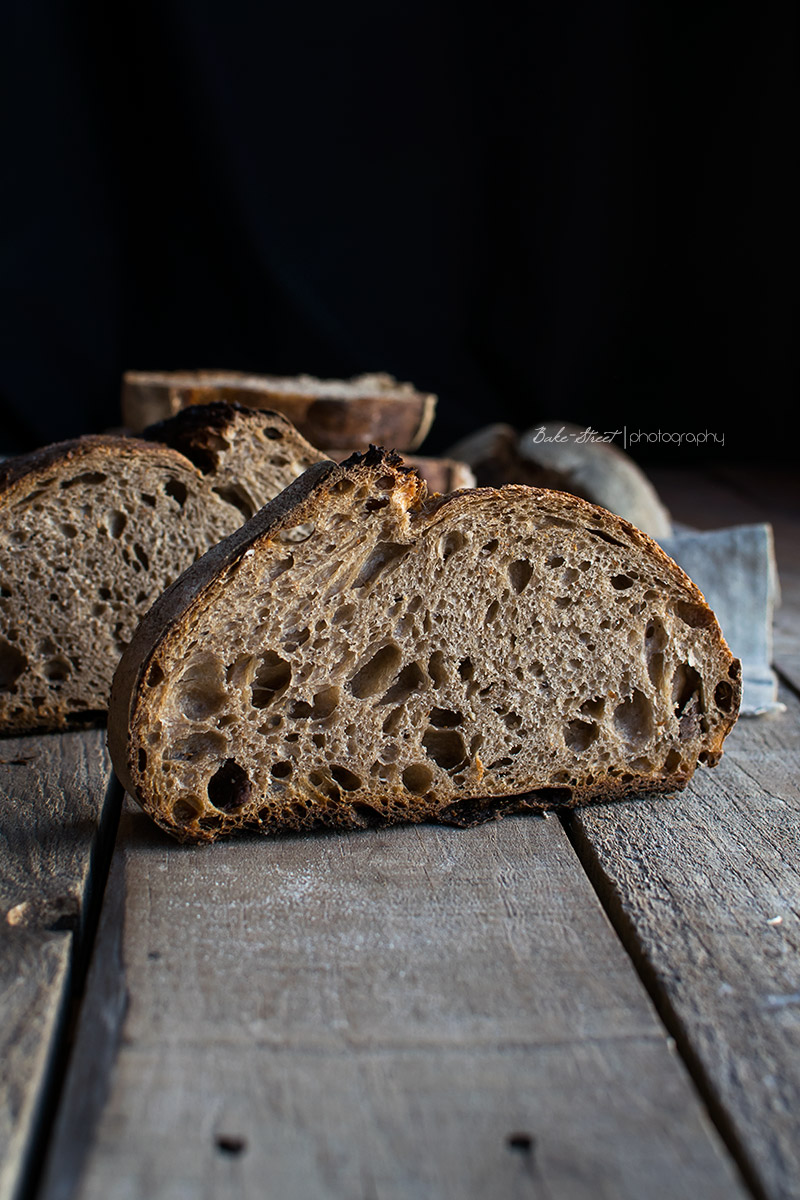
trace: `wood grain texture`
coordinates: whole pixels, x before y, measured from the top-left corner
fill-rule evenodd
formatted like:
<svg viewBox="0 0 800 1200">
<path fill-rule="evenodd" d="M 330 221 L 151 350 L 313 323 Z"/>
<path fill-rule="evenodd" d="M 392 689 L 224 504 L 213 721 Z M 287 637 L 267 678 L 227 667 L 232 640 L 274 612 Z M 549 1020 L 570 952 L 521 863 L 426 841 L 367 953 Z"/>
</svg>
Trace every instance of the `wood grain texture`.
<svg viewBox="0 0 800 1200">
<path fill-rule="evenodd" d="M 0 1094 L 0 1200 L 16 1196 L 23 1184 L 48 1082 L 62 1036 L 72 968 L 85 924 L 93 855 L 109 789 L 110 765 L 101 730 L 50 737 L 3 739 L 0 746 Z"/>
<path fill-rule="evenodd" d="M 675 1022 L 739 1142 L 764 1195 L 776 1200 L 800 1197 L 800 1143 L 797 1136 L 800 1107 L 800 866 L 796 849 L 800 841 L 800 701 L 785 689 L 785 715 L 740 721 L 729 738 L 722 763 L 713 771 L 698 771 L 687 791 L 671 800 L 653 799 L 634 804 L 601 806 L 573 814 L 568 820 L 575 843 L 632 949 L 652 979 L 654 990 Z"/>
<path fill-rule="evenodd" d="M 138 813 L 125 813 L 115 865 L 125 890 L 116 927 L 107 909 L 104 943 L 116 947 L 128 1003 L 119 1007 L 118 1051 L 109 1077 L 92 1085 L 105 1100 L 83 1162 L 68 1154 L 69 1133 L 57 1139 L 41 1200 L 73 1195 L 81 1200 L 235 1196 L 286 1200 L 515 1197 L 566 1198 L 739 1197 L 745 1194 L 556 818 L 516 818 L 470 830 L 406 827 L 339 835 L 237 840 L 205 847 L 178 847 Z M 91 1007 L 72 1058 L 74 1073 L 94 1054 Z"/>
</svg>

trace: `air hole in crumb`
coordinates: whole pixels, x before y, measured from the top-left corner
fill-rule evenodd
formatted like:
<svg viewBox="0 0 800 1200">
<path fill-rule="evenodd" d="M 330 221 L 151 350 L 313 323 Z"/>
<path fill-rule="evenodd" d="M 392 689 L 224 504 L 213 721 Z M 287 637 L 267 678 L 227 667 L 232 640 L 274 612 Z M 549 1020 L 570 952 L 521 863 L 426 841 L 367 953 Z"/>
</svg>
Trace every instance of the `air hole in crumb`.
<svg viewBox="0 0 800 1200">
<path fill-rule="evenodd" d="M 409 552 L 411 548 L 408 544 L 384 542 L 377 544 L 367 558 L 353 584 L 354 589 L 368 586 L 383 572 L 397 565 Z"/>
<path fill-rule="evenodd" d="M 500 606 L 499 601 L 496 599 L 492 601 L 487 609 L 484 621 L 485 624 L 491 624 L 497 616 L 500 610 Z"/>
<path fill-rule="evenodd" d="M 380 510 L 388 506 L 389 502 L 389 497 L 381 497 L 379 498 L 372 498 L 367 500 L 364 506 L 364 510 L 367 512 L 372 512 Z"/>
<path fill-rule="evenodd" d="M 152 663 L 146 677 L 147 686 L 154 687 L 161 683 L 165 678 L 164 673 L 161 667 L 158 663 Z"/>
<path fill-rule="evenodd" d="M 556 607 L 560 609 L 564 609 L 572 603 L 570 596 L 561 596 L 556 598 L 555 603 Z"/>
<path fill-rule="evenodd" d="M 362 802 L 356 802 L 351 807 L 354 819 L 363 827 L 375 827 L 385 824 L 387 819 L 385 815 L 377 809 L 370 805 Z"/>
<path fill-rule="evenodd" d="M 251 784 L 247 772 L 233 759 L 228 758 L 208 781 L 207 789 L 209 801 L 217 810 L 228 813 L 238 812 L 251 798 Z"/>
<path fill-rule="evenodd" d="M 458 530 L 450 530 L 439 540 L 439 553 L 444 563 L 466 545 L 467 540 L 464 534 Z"/>
<path fill-rule="evenodd" d="M 431 725 L 437 728 L 453 728 L 463 723 L 464 720 L 463 713 L 436 707 L 430 712 L 429 721 Z"/>
<path fill-rule="evenodd" d="M 654 686 L 660 687 L 663 680 L 664 668 L 664 656 L 663 651 L 667 645 L 668 635 L 665 626 L 659 617 L 652 617 L 647 624 L 645 631 L 645 653 L 649 677 Z"/>
<path fill-rule="evenodd" d="M 107 526 L 111 537 L 116 539 L 120 537 L 124 530 L 127 524 L 127 517 L 124 513 L 114 510 L 106 516 Z"/>
<path fill-rule="evenodd" d="M 280 530 L 278 534 L 279 540 L 285 543 L 298 544 L 307 541 L 313 534 L 315 530 L 315 525 L 312 521 L 288 528 Z"/>
<path fill-rule="evenodd" d="M 268 425 L 263 428 L 263 433 L 266 438 L 270 440 L 282 440 L 283 435 L 281 431 L 273 426 Z"/>
<path fill-rule="evenodd" d="M 674 773 L 682 764 L 681 754 L 675 749 L 671 749 L 668 754 L 664 762 L 662 769 L 662 774 L 669 775 Z"/>
<path fill-rule="evenodd" d="M 350 690 L 354 696 L 360 699 L 366 698 L 386 689 L 399 667 L 402 659 L 401 649 L 396 644 L 390 643 L 379 650 L 352 678 L 349 683 Z"/>
<path fill-rule="evenodd" d="M 586 715 L 600 720 L 604 715 L 606 701 L 604 697 L 596 697 L 586 700 L 580 707 L 580 711 Z"/>
<path fill-rule="evenodd" d="M 680 718 L 688 708 L 692 700 L 696 698 L 697 703 L 691 707 L 700 709 L 701 705 L 701 694 L 702 680 L 696 669 L 686 662 L 677 666 L 673 676 L 672 689 L 672 702 L 674 707 L 675 715 Z"/>
<path fill-rule="evenodd" d="M 422 744 L 427 753 L 437 764 L 440 768 L 446 771 L 452 771 L 463 764 L 466 759 L 466 748 L 462 735 L 455 730 L 428 728 L 422 739 Z"/>
<path fill-rule="evenodd" d="M 564 560 L 563 556 L 557 555 L 552 555 L 548 557 L 545 565 L 549 568 L 557 568 L 563 565 L 565 560 Z"/>
<path fill-rule="evenodd" d="M 363 782 L 358 775 L 343 766 L 334 764 L 330 767 L 332 777 L 342 789 L 346 791 L 353 791 L 357 790 L 363 786 Z"/>
<path fill-rule="evenodd" d="M 292 673 L 290 663 L 279 656 L 273 651 L 269 650 L 264 655 L 254 678 L 252 686 L 252 702 L 254 707 L 261 709 L 266 707 L 271 703 L 287 689 L 291 680 Z"/>
<path fill-rule="evenodd" d="M 480 552 L 482 556 L 489 556 L 497 550 L 499 543 L 497 538 L 492 538 L 482 548 Z"/>
<path fill-rule="evenodd" d="M 396 680 L 381 699 L 380 704 L 403 704 L 412 693 L 422 688 L 426 681 L 426 676 L 418 663 L 412 662 L 403 668 Z"/>
<path fill-rule="evenodd" d="M 625 544 L 605 531 L 597 529 L 588 529 L 587 532 L 591 535 L 595 536 L 609 544 L 625 548 Z"/>
<path fill-rule="evenodd" d="M 172 761 L 192 761 L 205 758 L 219 758 L 227 747 L 226 737 L 220 732 L 215 730 L 202 730 L 177 739 L 171 743 L 171 748 L 166 757 Z"/>
<path fill-rule="evenodd" d="M 616 707 L 613 718 L 614 722 L 622 736 L 630 743 L 640 742 L 651 736 L 653 731 L 653 712 L 652 705 L 647 696 L 638 689 L 634 689 L 631 697 L 624 700 Z"/>
<path fill-rule="evenodd" d="M 271 775 L 277 779 L 285 779 L 291 776 L 293 769 L 292 762 L 285 760 L 272 764 L 270 771 Z"/>
<path fill-rule="evenodd" d="M 731 679 L 739 679 L 741 675 L 741 664 L 739 660 L 735 660 L 729 665 L 728 674 Z"/>
<path fill-rule="evenodd" d="M 310 715 L 312 720 L 323 720 L 330 716 L 336 709 L 340 701 L 341 689 L 335 685 L 331 685 L 322 689 L 314 695 L 312 709 Z"/>
<path fill-rule="evenodd" d="M 72 523 L 62 523 L 61 528 L 63 535 L 68 538 L 76 537 L 78 532 L 77 528 Z"/>
<path fill-rule="evenodd" d="M 710 628 L 714 623 L 714 615 L 710 610 L 699 604 L 680 600 L 675 607 L 676 616 L 691 628 Z"/>
<path fill-rule="evenodd" d="M 56 656 L 47 662 L 44 669 L 45 676 L 49 681 L 54 683 L 65 681 L 69 676 L 71 671 L 69 662 L 61 656 Z"/>
<path fill-rule="evenodd" d="M 72 487 L 76 485 L 96 485 L 105 482 L 107 478 L 106 474 L 95 472 L 85 472 L 70 479 L 61 482 L 60 487 L 64 489 Z"/>
<path fill-rule="evenodd" d="M 634 581 L 627 574 L 619 574 L 611 577 L 611 586 L 617 590 L 624 590 L 633 586 Z"/>
<path fill-rule="evenodd" d="M 526 560 L 521 559 L 513 562 L 508 566 L 508 576 L 514 590 L 518 595 L 526 588 L 532 576 L 533 570 L 532 565 Z"/>
<path fill-rule="evenodd" d="M 599 728 L 595 722 L 589 722 L 576 719 L 568 723 L 564 730 L 564 739 L 567 746 L 576 753 L 583 753 L 599 737 Z"/>
<path fill-rule="evenodd" d="M 149 555 L 139 543 L 134 543 L 133 547 L 134 553 L 144 569 L 148 571 L 150 564 Z"/>
<path fill-rule="evenodd" d="M 141 774 L 145 771 L 147 763 L 147 751 L 143 748 L 139 748 L 138 753 L 138 769 Z"/>
<path fill-rule="evenodd" d="M 410 764 L 402 773 L 402 781 L 405 788 L 416 795 L 423 795 L 430 787 L 433 780 L 433 774 L 430 768 L 422 764 Z"/>
<path fill-rule="evenodd" d="M 717 708 L 726 713 L 730 713 L 733 705 L 733 689 L 729 682 L 722 680 L 717 684 L 714 695 L 714 700 Z"/>
<path fill-rule="evenodd" d="M 200 810 L 189 800 L 183 798 L 176 801 L 171 810 L 171 815 L 172 819 L 177 825 L 184 826 L 193 823 L 196 819 Z"/>
<path fill-rule="evenodd" d="M 439 650 L 435 650 L 431 655 L 429 659 L 427 671 L 434 685 L 437 689 L 447 682 L 448 678 L 445 659 L 443 652 Z"/>
<path fill-rule="evenodd" d="M 184 483 L 172 477 L 170 477 L 164 485 L 164 490 L 165 494 L 174 500 L 181 508 L 185 504 L 188 494 L 187 488 Z"/>
<path fill-rule="evenodd" d="M 349 493 L 355 486 L 354 482 L 346 477 L 337 481 L 331 485 L 330 490 L 332 493 L 341 494 Z"/>
<path fill-rule="evenodd" d="M 311 704 L 302 700 L 298 700 L 293 703 L 288 714 L 291 719 L 304 719 L 309 717 L 313 711 Z"/>
<path fill-rule="evenodd" d="M 404 710 L 401 705 L 391 711 L 384 720 L 382 727 L 384 733 L 392 735 L 397 731 L 401 723 Z"/>
<path fill-rule="evenodd" d="M 471 680 L 474 675 L 474 666 L 470 657 L 466 657 L 459 662 L 458 673 L 461 679 L 465 681 Z"/>
<path fill-rule="evenodd" d="M 349 603 L 339 606 L 331 619 L 333 624 L 337 624 L 349 621 L 355 616 L 356 607 L 354 604 Z"/>
</svg>

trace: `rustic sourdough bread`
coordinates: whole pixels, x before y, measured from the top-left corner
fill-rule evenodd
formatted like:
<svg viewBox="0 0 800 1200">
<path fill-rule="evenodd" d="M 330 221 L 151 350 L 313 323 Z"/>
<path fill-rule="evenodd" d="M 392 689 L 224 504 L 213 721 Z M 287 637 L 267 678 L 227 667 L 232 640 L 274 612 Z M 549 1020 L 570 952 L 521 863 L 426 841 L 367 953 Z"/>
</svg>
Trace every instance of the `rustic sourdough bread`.
<svg viewBox="0 0 800 1200">
<path fill-rule="evenodd" d="M 310 443 L 325 450 L 366 449 L 373 441 L 400 451 L 412 450 L 421 444 L 434 418 L 436 396 L 419 392 L 410 383 L 400 383 L 387 373 L 364 374 L 347 381 L 323 380 L 307 375 L 292 377 L 250 375 L 235 371 L 200 370 L 172 372 L 128 371 L 123 378 L 122 413 L 124 424 L 136 433 L 154 421 L 172 416 L 184 407 L 222 400 L 236 401 L 249 407 L 276 410 L 287 416 Z"/>
<path fill-rule="evenodd" d="M 280 415 L 216 405 L 185 413 L 148 432 L 148 441 L 115 436 L 90 437 L 51 446 L 0 466 L 0 733 L 62 728 L 104 720 L 113 671 L 140 618 L 163 589 L 208 548 L 235 529 L 321 456 Z"/>
<path fill-rule="evenodd" d="M 463 824 L 510 812 L 683 787 L 699 762 L 715 765 L 739 707 L 740 672 L 701 593 L 653 541 L 625 521 L 572 496 L 519 486 L 464 491 L 434 498 L 396 456 L 373 451 L 341 465 L 319 464 L 193 566 L 156 602 L 131 641 L 115 675 L 109 718 L 109 743 L 116 771 L 127 789 L 165 830 L 182 840 L 208 840 L 241 828 L 275 831 L 429 820 Z"/>
</svg>

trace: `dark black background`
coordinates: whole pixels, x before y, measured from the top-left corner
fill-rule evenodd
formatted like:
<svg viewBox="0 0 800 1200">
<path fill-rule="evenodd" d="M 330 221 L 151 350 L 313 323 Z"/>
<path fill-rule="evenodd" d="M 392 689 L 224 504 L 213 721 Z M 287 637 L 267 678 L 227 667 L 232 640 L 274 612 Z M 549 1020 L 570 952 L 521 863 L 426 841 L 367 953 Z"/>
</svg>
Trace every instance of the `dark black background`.
<svg viewBox="0 0 800 1200">
<path fill-rule="evenodd" d="M 121 371 L 209 366 L 330 376 L 385 369 L 441 396 L 431 451 L 490 419 L 527 426 L 548 416 L 606 428 L 717 432 L 725 447 L 663 446 L 649 457 L 684 466 L 713 454 L 730 459 L 792 457 L 797 384 L 794 290 L 796 119 L 793 6 L 772 4 L 634 3 L 498 4 L 481 8 L 430 1 L 282 4 L 177 0 L 110 4 L 14 0 L 15 28 L 6 45 L 0 388 L 0 449 L 8 452 L 118 423 Z"/>
</svg>

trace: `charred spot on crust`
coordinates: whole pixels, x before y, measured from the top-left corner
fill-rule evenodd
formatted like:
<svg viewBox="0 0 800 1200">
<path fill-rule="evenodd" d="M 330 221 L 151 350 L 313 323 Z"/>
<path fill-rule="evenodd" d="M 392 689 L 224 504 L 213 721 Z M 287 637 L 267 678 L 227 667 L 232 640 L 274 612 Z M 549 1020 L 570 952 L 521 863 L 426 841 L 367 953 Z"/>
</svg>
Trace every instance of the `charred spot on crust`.
<svg viewBox="0 0 800 1200">
<path fill-rule="evenodd" d="M 343 468 L 347 468 L 359 466 L 370 467 L 386 466 L 405 474 L 415 474 L 414 468 L 406 464 L 400 454 L 394 450 L 388 450 L 370 443 L 369 449 L 365 452 L 355 452 L 340 464 Z"/>
<path fill-rule="evenodd" d="M 218 436 L 228 428 L 235 413 L 253 411 L 238 403 L 226 401 L 216 401 L 208 403 L 189 405 L 173 416 L 149 426 L 138 436 L 144 440 L 165 444 L 183 455 L 204 474 L 212 473 L 217 465 L 217 451 L 220 447 L 215 443 Z"/>
</svg>

